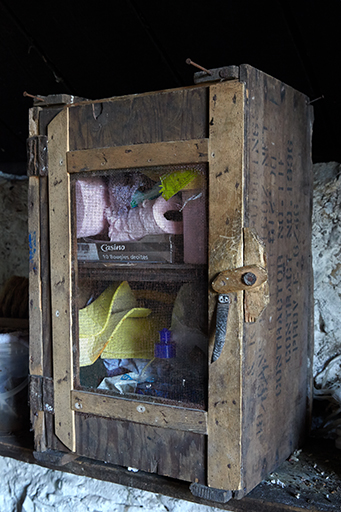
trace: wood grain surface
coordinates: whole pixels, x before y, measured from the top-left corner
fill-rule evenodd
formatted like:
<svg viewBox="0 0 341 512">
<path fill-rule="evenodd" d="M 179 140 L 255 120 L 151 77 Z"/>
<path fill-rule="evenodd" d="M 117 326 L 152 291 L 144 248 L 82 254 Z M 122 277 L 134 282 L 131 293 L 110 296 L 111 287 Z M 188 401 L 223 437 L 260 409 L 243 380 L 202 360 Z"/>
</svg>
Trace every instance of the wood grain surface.
<svg viewBox="0 0 341 512">
<path fill-rule="evenodd" d="M 75 432 L 74 413 L 70 407 L 70 392 L 73 386 L 72 333 L 71 274 L 70 227 L 69 178 L 66 169 L 66 153 L 69 148 L 68 137 L 69 113 L 66 108 L 50 123 L 48 131 L 49 147 L 49 190 L 51 285 L 53 349 L 53 366 L 55 417 L 55 433 L 66 447 L 73 451 L 75 450 Z"/>
<path fill-rule="evenodd" d="M 187 88 L 121 97 L 109 101 L 97 102 L 95 106 L 91 103 L 70 108 L 70 151 L 117 146 L 197 139 L 208 138 L 207 87 L 202 87 Z"/>
<path fill-rule="evenodd" d="M 189 432 L 181 432 L 174 430 L 139 424 L 123 421 L 92 417 L 76 413 L 77 443 L 77 454 L 100 460 L 104 460 L 125 467 L 132 467 L 148 472 L 191 482 L 205 483 L 206 467 L 206 442 L 207 436 Z"/>
<path fill-rule="evenodd" d="M 169 405 L 165 405 L 161 403 L 153 403 L 111 396 L 99 395 L 98 393 L 75 390 L 71 392 L 71 406 L 74 411 L 86 414 L 92 414 L 104 417 L 116 419 L 121 419 L 138 423 L 171 429 L 188 431 L 203 434 L 207 434 L 207 413 L 201 410 Z"/>
<path fill-rule="evenodd" d="M 67 154 L 67 167 L 69 173 L 104 170 L 121 169 L 127 169 L 137 167 L 147 167 L 188 163 L 196 163 L 207 162 L 208 158 L 208 139 L 197 139 L 188 141 L 174 141 L 145 144 L 139 144 L 124 146 L 73 151 Z"/>
<path fill-rule="evenodd" d="M 33 375 L 43 375 L 43 326 L 42 293 L 41 264 L 40 249 L 41 242 L 40 229 L 41 215 L 40 206 L 40 178 L 36 176 L 29 177 L 28 200 L 28 216 L 29 248 L 29 305 L 30 327 L 29 333 L 31 342 L 30 345 L 30 373 Z"/>
<path fill-rule="evenodd" d="M 209 283 L 222 271 L 243 266 L 243 178 L 244 120 L 244 87 L 238 80 L 210 86 L 210 91 L 209 200 Z M 243 291 L 232 293 L 224 347 L 220 356 L 209 368 L 208 439 L 208 485 L 219 489 L 238 490 L 241 485 L 241 440 L 242 368 L 243 304 Z M 209 314 L 212 336 L 210 342 L 209 362 L 214 340 L 214 311 L 217 301 L 217 294 L 210 289 L 209 298 Z"/>
<path fill-rule="evenodd" d="M 277 80 L 248 66 L 241 66 L 241 78 L 246 84 L 246 159 L 245 174 L 246 186 L 245 209 L 245 226 L 254 230 L 263 242 L 266 248 L 270 302 L 258 320 L 244 325 L 243 431 L 243 487 L 247 492 L 302 443 L 306 427 L 307 403 L 309 409 L 310 357 L 311 338 L 310 325 L 312 312 L 311 235 L 312 176 L 311 167 L 311 133 L 312 123 L 311 110 L 305 96 Z"/>
</svg>

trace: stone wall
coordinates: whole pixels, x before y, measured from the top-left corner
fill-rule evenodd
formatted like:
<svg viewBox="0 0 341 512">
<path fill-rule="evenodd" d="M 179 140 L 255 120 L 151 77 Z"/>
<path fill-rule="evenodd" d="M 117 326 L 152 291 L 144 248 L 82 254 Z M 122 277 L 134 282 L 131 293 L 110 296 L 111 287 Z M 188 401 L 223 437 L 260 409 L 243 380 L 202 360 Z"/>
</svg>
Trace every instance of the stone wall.
<svg viewBox="0 0 341 512">
<path fill-rule="evenodd" d="M 313 234 L 312 240 L 314 279 L 314 323 L 315 327 L 314 340 L 315 345 L 314 356 L 314 375 L 317 376 L 324 368 L 328 361 L 341 353 L 341 268 L 341 165 L 333 162 L 328 164 L 314 164 L 314 171 Z"/>
<path fill-rule="evenodd" d="M 0 240 L 0 288 L 8 278 L 14 275 L 28 277 L 28 256 L 27 223 L 27 206 L 28 180 L 26 176 L 7 175 L 0 172 L 0 225 L 1 229 Z"/>
</svg>

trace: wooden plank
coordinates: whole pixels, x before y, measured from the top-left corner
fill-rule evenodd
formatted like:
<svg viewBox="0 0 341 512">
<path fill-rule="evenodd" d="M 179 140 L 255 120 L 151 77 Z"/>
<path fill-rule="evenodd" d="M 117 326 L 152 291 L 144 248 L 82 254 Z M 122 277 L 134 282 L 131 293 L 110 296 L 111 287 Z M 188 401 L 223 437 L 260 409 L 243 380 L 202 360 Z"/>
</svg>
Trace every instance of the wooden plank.
<svg viewBox="0 0 341 512">
<path fill-rule="evenodd" d="M 207 413 L 201 410 L 170 406 L 162 404 L 152 403 L 109 396 L 101 394 L 77 390 L 71 391 L 71 406 L 74 411 L 89 414 L 110 418 L 130 421 L 138 423 L 171 429 L 188 431 L 203 434 L 207 434 Z"/>
<path fill-rule="evenodd" d="M 106 418 L 100 418 L 76 413 L 77 439 L 77 454 L 99 460 L 105 461 L 125 467 L 131 467 L 157 475 L 167 476 L 190 482 L 204 483 L 206 472 L 206 446 L 207 436 L 191 432 L 186 432 Z"/>
<path fill-rule="evenodd" d="M 40 463 L 44 465 L 49 464 L 55 465 L 61 468 L 67 464 L 71 462 L 76 458 L 77 458 L 77 454 L 75 453 L 59 451 L 55 450 L 48 449 L 43 452 L 39 451 L 34 451 L 34 458 Z"/>
<path fill-rule="evenodd" d="M 48 131 L 49 149 L 49 171 L 50 233 L 51 281 L 52 308 L 53 358 L 54 393 L 55 423 L 55 432 L 64 445 L 72 451 L 76 450 L 74 413 L 70 407 L 70 392 L 73 386 L 72 335 L 71 274 L 70 228 L 69 179 L 66 169 L 66 153 L 69 148 L 68 138 L 69 112 L 66 108 L 50 123 Z"/>
<path fill-rule="evenodd" d="M 67 153 L 67 168 L 69 173 L 100 170 L 125 169 L 137 167 L 146 167 L 190 163 L 199 163 L 208 161 L 208 139 L 197 139 L 188 141 L 175 141 L 146 144 L 138 144 L 134 145 L 92 149 L 75 151 Z"/>
<path fill-rule="evenodd" d="M 212 85 L 210 89 L 209 190 L 209 283 L 222 271 L 243 266 L 243 188 L 244 98 L 244 85 L 238 82 L 227 82 L 222 84 Z M 236 490 L 241 489 L 241 423 L 242 413 L 241 404 L 243 312 L 243 292 L 231 294 L 232 298 L 227 326 L 225 345 L 219 358 L 209 366 L 208 443 L 208 485 L 219 489 Z M 209 298 L 209 316 L 211 324 L 218 296 L 210 289 Z M 214 326 L 211 325 L 209 360 L 211 360 L 214 341 Z"/>
<path fill-rule="evenodd" d="M 46 450 L 46 432 L 45 419 L 45 415 L 43 411 L 38 411 L 33 419 L 32 425 L 34 433 L 34 445 L 36 450 L 42 452 Z"/>
<path fill-rule="evenodd" d="M 40 110 L 39 107 L 34 107 L 29 109 L 28 123 L 29 133 L 29 137 L 38 136 L 39 134 L 39 122 L 38 124 L 39 114 Z"/>
<path fill-rule="evenodd" d="M 154 264 L 132 263 L 118 264 L 99 261 L 100 262 L 78 262 L 79 277 L 108 281 L 112 281 L 112 277 L 114 272 L 116 281 L 123 280 L 133 281 L 137 279 L 138 272 L 138 281 L 155 282 L 161 281 L 159 272 L 162 273 L 162 282 L 184 282 L 193 281 L 197 279 L 207 279 L 207 269 L 206 265 L 189 265 L 184 264 L 180 265 L 174 264 L 162 264 L 158 265 Z"/>
<path fill-rule="evenodd" d="M 81 106 L 70 107 L 70 151 L 105 147 L 152 143 L 181 140 L 200 139 L 208 137 L 207 86 L 195 87 L 128 96 L 99 101 L 91 103 Z M 94 107 L 97 113 L 94 117 Z"/>
<path fill-rule="evenodd" d="M 42 300 L 41 277 L 41 265 L 40 244 L 41 240 L 40 231 L 40 185 L 38 176 L 33 176 L 29 178 L 28 203 L 28 227 L 29 249 L 29 311 L 30 325 L 29 329 L 30 343 L 29 370 L 31 375 L 42 375 L 43 371 L 43 323 Z"/>
<path fill-rule="evenodd" d="M 28 319 L 8 318 L 0 318 L 0 328 L 2 329 L 6 329 L 27 330 L 29 327 L 29 321 Z"/>
<path fill-rule="evenodd" d="M 46 362 L 49 357 L 48 353 L 51 343 L 51 333 L 50 290 L 49 283 L 50 279 L 49 248 L 49 241 L 47 177 L 34 176 L 29 178 L 28 217 L 29 243 L 29 305 L 30 327 L 30 373 L 33 375 L 43 375 L 45 365 L 45 375 L 51 376 L 51 368 L 46 372 Z"/>
<path fill-rule="evenodd" d="M 44 413 L 42 410 L 43 393 L 42 384 L 43 379 L 39 376 L 30 375 L 30 380 L 29 390 L 30 402 L 30 419 L 34 434 L 34 446 L 36 450 L 44 451 L 46 448 L 46 435 Z"/>
<path fill-rule="evenodd" d="M 44 176 L 39 179 L 40 187 L 40 234 L 41 240 L 40 247 L 41 269 L 41 289 L 42 311 L 42 325 L 43 347 L 43 375 L 46 377 L 52 377 L 52 348 L 51 319 L 51 299 L 50 276 L 50 247 L 49 224 L 49 207 L 48 184 L 48 177 Z"/>
<path fill-rule="evenodd" d="M 302 441 L 306 426 L 307 384 L 309 380 L 309 342 L 312 310 L 311 238 L 311 207 L 312 179 L 310 150 L 312 121 L 311 110 L 305 96 L 271 77 L 249 66 L 241 66 L 241 78 L 246 84 L 247 107 L 246 112 L 246 178 L 245 225 L 256 232 L 266 246 L 270 303 L 256 322 L 244 325 L 245 379 L 243 385 L 243 477 L 245 492 L 249 491 L 291 453 Z"/>
<path fill-rule="evenodd" d="M 51 342 L 50 329 L 50 309 L 46 307 L 47 301 L 46 296 L 49 292 L 49 285 L 46 290 L 46 283 L 49 279 L 49 259 L 48 255 L 49 247 L 47 234 L 48 226 L 48 217 L 46 211 L 48 207 L 47 194 L 47 177 L 41 178 L 38 170 L 37 176 L 29 177 L 28 210 L 29 254 L 29 315 L 30 321 L 29 325 L 30 345 L 29 370 L 33 379 L 44 374 L 44 361 L 46 361 L 46 345 L 49 346 Z M 36 449 L 42 451 L 46 450 L 46 436 L 45 413 L 40 410 L 35 410 L 31 409 L 31 421 L 34 432 L 34 444 Z M 39 136 L 39 117 L 41 112 L 40 108 L 36 107 L 29 110 L 29 137 Z M 32 404 L 35 400 L 34 389 L 30 388 L 30 398 Z"/>
</svg>

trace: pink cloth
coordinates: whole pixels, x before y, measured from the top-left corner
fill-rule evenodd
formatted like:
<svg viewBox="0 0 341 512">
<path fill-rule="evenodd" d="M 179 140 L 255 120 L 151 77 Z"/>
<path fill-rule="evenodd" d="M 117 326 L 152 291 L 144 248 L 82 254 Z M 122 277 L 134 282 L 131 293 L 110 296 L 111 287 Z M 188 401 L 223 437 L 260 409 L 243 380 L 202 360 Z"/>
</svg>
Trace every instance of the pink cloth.
<svg viewBox="0 0 341 512">
<path fill-rule="evenodd" d="M 110 177 L 109 185 L 100 177 L 93 177 L 76 180 L 77 238 L 94 236 L 100 234 L 108 235 L 110 241 L 121 241 L 138 240 L 147 235 L 160 234 L 183 234 L 183 222 L 166 218 L 167 212 L 179 211 L 183 205 L 178 196 L 174 196 L 167 201 L 161 196 L 154 200 L 145 200 L 135 208 L 131 208 L 130 204 L 132 196 L 143 181 L 140 175 L 136 174 L 117 173 Z M 199 264 L 204 257 L 203 253 L 206 249 L 206 243 L 201 234 L 202 229 L 206 229 L 205 218 L 206 220 L 205 200 L 198 199 L 187 203 L 184 209 L 185 252 L 189 263 L 199 258 Z M 184 192 L 183 197 L 187 198 L 188 193 Z M 189 195 L 194 195 L 192 190 Z M 195 228 L 200 227 L 199 231 Z"/>
<path fill-rule="evenodd" d="M 105 210 L 109 205 L 106 185 L 102 178 L 98 177 L 91 178 L 87 178 L 76 180 L 76 201 L 77 223 L 77 238 L 92 236 L 99 234 L 107 230 L 108 226 L 105 214 Z"/>
<path fill-rule="evenodd" d="M 138 240 L 146 235 L 170 233 L 171 234 L 182 234 L 182 221 L 167 220 L 165 214 L 169 211 L 180 211 L 181 205 L 175 196 L 167 201 L 161 196 L 155 200 L 145 200 L 137 207 L 128 210 L 119 216 L 107 208 L 106 212 L 109 225 L 109 237 L 111 241 L 121 241 Z"/>
</svg>

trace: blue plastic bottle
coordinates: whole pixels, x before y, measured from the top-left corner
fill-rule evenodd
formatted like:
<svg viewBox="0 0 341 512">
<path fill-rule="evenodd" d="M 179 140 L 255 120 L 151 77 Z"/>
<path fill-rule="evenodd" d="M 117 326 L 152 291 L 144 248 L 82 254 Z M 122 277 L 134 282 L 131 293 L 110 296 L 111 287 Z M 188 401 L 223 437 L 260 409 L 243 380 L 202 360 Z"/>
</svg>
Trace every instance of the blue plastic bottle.
<svg viewBox="0 0 341 512">
<path fill-rule="evenodd" d="M 159 333 L 159 342 L 155 343 L 154 352 L 154 358 L 146 367 L 142 374 L 140 383 L 137 388 L 137 393 L 146 395 L 155 396 L 171 399 L 177 399 L 179 393 L 176 375 L 177 375 L 175 362 L 176 360 L 176 348 L 175 344 L 172 340 L 171 331 L 164 327 Z"/>
</svg>

